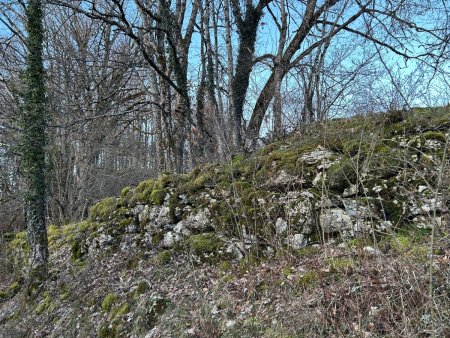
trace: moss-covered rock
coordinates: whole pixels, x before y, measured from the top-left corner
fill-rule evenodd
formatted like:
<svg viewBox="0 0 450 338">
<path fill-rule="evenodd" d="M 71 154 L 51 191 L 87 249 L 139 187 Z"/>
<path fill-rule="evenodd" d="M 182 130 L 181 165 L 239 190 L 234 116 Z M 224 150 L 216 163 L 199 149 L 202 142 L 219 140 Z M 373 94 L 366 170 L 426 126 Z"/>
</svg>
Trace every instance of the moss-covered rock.
<svg viewBox="0 0 450 338">
<path fill-rule="evenodd" d="M 327 182 L 331 190 L 339 193 L 342 192 L 351 185 L 356 183 L 358 176 L 358 169 L 356 165 L 351 158 L 343 158 L 342 160 L 331 165 L 326 174 L 327 176 Z"/>
<path fill-rule="evenodd" d="M 163 189 L 156 189 L 154 190 L 153 190 L 150 196 L 150 199 L 153 204 L 158 205 L 162 205 L 164 202 L 166 195 L 166 191 Z"/>
<path fill-rule="evenodd" d="M 99 221 L 104 221 L 108 220 L 116 209 L 117 206 L 115 198 L 110 197 L 102 200 L 96 203 L 90 210 L 91 220 L 94 221 L 98 220 Z"/>
</svg>

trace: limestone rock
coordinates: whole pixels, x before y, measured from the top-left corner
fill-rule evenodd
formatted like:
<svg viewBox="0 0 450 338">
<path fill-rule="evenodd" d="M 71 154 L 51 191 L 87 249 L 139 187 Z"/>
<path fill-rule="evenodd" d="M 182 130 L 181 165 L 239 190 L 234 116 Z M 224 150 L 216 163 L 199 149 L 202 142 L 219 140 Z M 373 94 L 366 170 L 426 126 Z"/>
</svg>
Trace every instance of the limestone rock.
<svg viewBox="0 0 450 338">
<path fill-rule="evenodd" d="M 181 221 L 183 222 L 183 226 L 187 228 L 187 229 L 194 230 L 198 232 L 201 232 L 210 229 L 212 226 L 211 220 L 211 216 L 209 210 L 206 208 L 204 208 L 190 213 L 185 220 Z"/>
<path fill-rule="evenodd" d="M 343 210 L 339 208 L 330 209 L 324 210 L 320 217 L 320 223 L 324 232 L 328 234 L 339 232 L 343 233 L 348 232 L 353 232 L 353 223 L 351 217 Z"/>
<path fill-rule="evenodd" d="M 295 249 L 299 249 L 307 245 L 307 240 L 303 234 L 296 234 L 289 236 L 287 239 L 287 243 L 291 248 Z"/>
<path fill-rule="evenodd" d="M 171 231 L 164 233 L 164 237 L 161 244 L 162 244 L 162 246 L 166 248 L 170 248 L 174 246 L 176 243 L 180 241 L 182 237 L 177 233 Z"/>
<path fill-rule="evenodd" d="M 363 201 L 360 199 L 342 199 L 345 209 L 346 213 L 353 218 L 358 219 L 367 219 L 378 218 L 378 216 L 373 209 L 368 201 Z"/>
<path fill-rule="evenodd" d="M 276 223 L 275 225 L 277 234 L 281 234 L 285 232 L 287 230 L 288 226 L 287 222 L 283 219 L 281 218 L 277 218 Z"/>
<path fill-rule="evenodd" d="M 315 150 L 300 157 L 300 160 L 306 164 L 312 165 L 313 164 L 317 164 L 319 161 L 323 163 L 328 162 L 330 162 L 326 160 L 328 160 L 334 156 L 334 153 L 326 149 L 319 145 Z"/>
</svg>

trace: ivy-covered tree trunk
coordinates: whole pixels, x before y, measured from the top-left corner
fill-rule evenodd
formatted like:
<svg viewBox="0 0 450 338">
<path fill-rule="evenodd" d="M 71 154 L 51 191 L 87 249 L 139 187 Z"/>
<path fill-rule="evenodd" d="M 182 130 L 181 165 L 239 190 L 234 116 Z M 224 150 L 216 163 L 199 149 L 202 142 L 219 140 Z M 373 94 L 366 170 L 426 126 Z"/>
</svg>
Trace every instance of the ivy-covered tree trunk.
<svg viewBox="0 0 450 338">
<path fill-rule="evenodd" d="M 46 198 L 47 194 L 46 171 L 46 138 L 47 116 L 45 108 L 45 97 L 44 70 L 42 56 L 43 40 L 42 7 L 41 0 L 29 0 L 26 11 L 27 23 L 27 44 L 28 52 L 26 62 L 27 66 L 23 75 L 24 87 L 24 103 L 20 118 L 22 132 L 21 147 L 21 167 L 25 185 L 25 192 L 24 197 L 26 208 L 26 217 L 28 240 L 30 247 L 30 283 L 36 283 L 45 279 L 47 275 L 48 245 L 46 226 Z"/>
</svg>

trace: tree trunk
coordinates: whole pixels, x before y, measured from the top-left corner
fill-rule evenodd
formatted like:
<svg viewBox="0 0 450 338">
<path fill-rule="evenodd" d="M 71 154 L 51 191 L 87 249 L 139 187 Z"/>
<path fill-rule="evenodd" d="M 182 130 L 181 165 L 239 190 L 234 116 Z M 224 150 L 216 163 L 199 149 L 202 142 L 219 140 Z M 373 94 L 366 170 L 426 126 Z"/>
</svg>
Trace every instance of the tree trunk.
<svg viewBox="0 0 450 338">
<path fill-rule="evenodd" d="M 275 67 L 260 94 L 254 107 L 248 127 L 246 137 L 253 144 L 258 137 L 264 117 L 272 99 L 275 91 L 276 77 L 279 75 L 280 82 L 284 77 L 290 68 L 291 60 L 302 44 L 322 13 L 327 9 L 331 7 L 337 3 L 337 0 L 327 0 L 319 9 L 315 11 L 316 4 L 316 0 L 311 0 L 307 2 L 305 13 L 302 22 L 295 35 L 284 52 L 279 64 Z"/>
<path fill-rule="evenodd" d="M 227 128 L 229 137 L 228 140 L 229 144 L 232 144 L 233 140 L 233 136 L 234 128 L 233 130 L 234 122 L 233 124 L 234 119 L 233 96 L 233 70 L 234 66 L 233 55 L 232 39 L 231 30 L 230 7 L 229 0 L 224 0 L 224 5 L 226 37 L 226 41 L 227 67 L 227 77 L 228 75 L 227 86 L 228 91 L 227 100 Z"/>
<path fill-rule="evenodd" d="M 26 10 L 27 22 L 27 42 L 28 52 L 26 61 L 27 65 L 24 75 L 25 90 L 23 111 L 21 115 L 22 139 L 21 149 L 22 161 L 22 171 L 24 176 L 25 188 L 26 219 L 28 239 L 30 247 L 30 283 L 38 283 L 44 280 L 47 276 L 48 250 L 48 242 L 46 228 L 46 198 L 47 194 L 46 165 L 46 137 L 47 115 L 45 111 L 45 101 L 44 70 L 42 57 L 43 41 L 43 28 L 42 19 L 43 15 L 40 0 L 30 0 Z"/>
<path fill-rule="evenodd" d="M 233 10 L 238 24 L 239 42 L 238 54 L 236 62 L 236 68 L 232 83 L 233 101 L 233 136 L 235 148 L 239 149 L 243 147 L 242 132 L 242 127 L 243 111 L 247 92 L 249 85 L 250 74 L 252 70 L 257 34 L 257 30 L 262 13 L 249 2 L 247 2 L 245 17 L 241 18 L 239 7 L 239 2 L 236 0 L 232 0 Z"/>
</svg>

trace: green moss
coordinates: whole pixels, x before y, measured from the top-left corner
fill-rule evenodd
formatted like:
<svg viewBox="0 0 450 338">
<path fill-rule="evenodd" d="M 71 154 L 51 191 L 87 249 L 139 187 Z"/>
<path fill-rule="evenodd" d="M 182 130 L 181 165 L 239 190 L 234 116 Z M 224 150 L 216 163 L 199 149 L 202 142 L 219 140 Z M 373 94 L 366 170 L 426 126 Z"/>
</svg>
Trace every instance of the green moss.
<svg viewBox="0 0 450 338">
<path fill-rule="evenodd" d="M 364 152 L 367 146 L 367 144 L 358 139 L 352 139 L 343 142 L 343 153 L 351 158 L 359 153 Z"/>
<path fill-rule="evenodd" d="M 161 175 L 154 185 L 154 189 L 159 190 L 161 190 L 167 188 L 172 182 L 176 181 L 176 177 L 174 176 L 170 173 L 166 173 L 162 175 Z"/>
<path fill-rule="evenodd" d="M 7 299 L 8 295 L 6 292 L 2 291 L 0 291 L 0 302 L 1 302 Z"/>
<path fill-rule="evenodd" d="M 48 226 L 47 232 L 49 244 L 53 242 L 59 238 L 61 234 L 61 229 L 57 226 L 53 224 L 52 224 Z"/>
<path fill-rule="evenodd" d="M 26 246 L 28 245 L 27 239 L 27 235 L 26 231 L 22 231 L 22 232 L 17 233 L 14 238 L 14 239 L 9 242 L 9 246 L 14 249 L 22 249 Z"/>
<path fill-rule="evenodd" d="M 77 225 L 79 232 L 86 232 L 86 231 L 94 226 L 94 223 L 88 221 L 84 221 L 77 224 Z"/>
<path fill-rule="evenodd" d="M 159 232 L 155 234 L 152 237 L 152 243 L 153 245 L 157 245 L 161 243 L 164 238 L 164 236 L 163 232 Z"/>
<path fill-rule="evenodd" d="M 116 208 L 116 202 L 115 198 L 109 197 L 111 198 L 106 198 L 96 203 L 90 210 L 91 220 L 99 220 L 103 221 L 107 220 L 111 217 L 113 213 Z"/>
<path fill-rule="evenodd" d="M 107 323 L 102 323 L 99 328 L 97 333 L 99 338 L 114 338 L 118 337 L 118 333 L 117 328 L 115 325 L 110 325 Z"/>
<path fill-rule="evenodd" d="M 318 254 L 321 252 L 320 248 L 309 245 L 310 246 L 307 246 L 294 250 L 294 253 L 299 256 L 310 256 Z"/>
<path fill-rule="evenodd" d="M 70 298 L 71 294 L 70 290 L 65 290 L 67 291 L 63 291 L 60 296 L 60 300 L 62 301 L 66 300 Z"/>
<path fill-rule="evenodd" d="M 136 198 L 137 200 L 145 203 L 151 201 L 150 197 L 153 190 L 155 184 L 154 180 L 149 179 L 151 180 L 147 180 L 140 182 L 135 191 Z"/>
<path fill-rule="evenodd" d="M 13 295 L 17 293 L 19 291 L 20 287 L 20 286 L 19 282 L 15 281 L 17 282 L 14 282 L 10 285 L 8 289 L 8 293 Z"/>
<path fill-rule="evenodd" d="M 389 125 L 396 124 L 401 122 L 405 119 L 406 113 L 405 111 L 401 110 L 391 110 L 384 114 L 385 125 Z"/>
<path fill-rule="evenodd" d="M 225 273 L 232 270 L 232 266 L 230 262 L 228 261 L 221 261 L 219 265 L 219 270 L 221 273 Z"/>
<path fill-rule="evenodd" d="M 307 271 L 307 272 L 303 274 L 298 277 L 297 282 L 301 287 L 306 287 L 318 281 L 319 280 L 319 276 L 317 272 L 310 270 L 312 271 Z"/>
<path fill-rule="evenodd" d="M 124 188 L 123 188 L 120 195 L 122 197 L 127 197 L 127 196 L 131 190 L 131 188 L 132 187 L 128 186 Z"/>
<path fill-rule="evenodd" d="M 166 195 L 166 191 L 162 189 L 155 189 L 157 190 L 153 190 L 150 196 L 150 199 L 153 204 L 157 205 L 161 205 L 165 202 L 164 201 Z"/>
<path fill-rule="evenodd" d="M 275 142 L 275 143 L 270 144 L 265 147 L 264 148 L 260 150 L 261 154 L 262 155 L 266 155 L 270 153 L 279 149 L 280 148 L 280 144 L 279 142 Z"/>
<path fill-rule="evenodd" d="M 45 291 L 43 300 L 39 303 L 35 309 L 35 313 L 38 315 L 42 314 L 45 310 L 50 309 L 52 305 L 52 299 L 49 293 Z"/>
<path fill-rule="evenodd" d="M 101 307 L 102 311 L 106 312 L 110 312 L 114 303 L 115 303 L 117 298 L 115 294 L 112 293 L 108 293 L 104 298 L 101 304 Z"/>
<path fill-rule="evenodd" d="M 119 226 L 121 227 L 125 227 L 129 225 L 133 222 L 133 218 L 129 217 L 131 218 L 125 218 L 120 220 L 119 222 Z"/>
<path fill-rule="evenodd" d="M 239 261 L 239 271 L 240 273 L 244 273 L 248 271 L 252 268 L 256 267 L 260 265 L 262 261 L 261 257 L 259 257 L 257 253 L 253 253 L 249 252 L 244 256 L 244 258 Z"/>
<path fill-rule="evenodd" d="M 391 198 L 391 196 L 387 196 L 387 198 L 383 200 L 377 199 L 373 201 L 375 206 L 383 216 L 387 220 L 391 221 L 395 225 L 401 224 L 403 222 L 404 214 L 403 205 L 402 201 L 396 200 Z"/>
<path fill-rule="evenodd" d="M 82 246 L 79 240 L 74 240 L 74 241 L 71 246 L 71 256 L 73 260 L 79 260 L 83 255 L 82 250 Z"/>
<path fill-rule="evenodd" d="M 115 318 L 123 316 L 129 312 L 130 308 L 128 303 L 123 303 L 123 304 L 112 310 L 111 319 L 114 320 Z"/>
<path fill-rule="evenodd" d="M 225 274 L 225 276 L 224 274 L 222 278 L 221 276 L 220 282 L 224 284 L 227 284 L 233 281 L 234 280 L 234 276 L 231 274 Z"/>
<path fill-rule="evenodd" d="M 178 214 L 177 216 L 177 208 L 179 208 L 179 196 L 178 192 L 177 192 L 170 195 L 168 203 L 169 205 L 169 216 L 172 223 L 174 224 L 180 221 L 179 216 Z"/>
<path fill-rule="evenodd" d="M 329 266 L 331 270 L 331 271 L 336 272 L 344 270 L 346 271 L 350 269 L 355 267 L 355 261 L 349 258 L 330 258 L 326 260 L 325 259 L 325 264 Z"/>
<path fill-rule="evenodd" d="M 150 288 L 149 283 L 145 281 L 141 281 L 136 288 L 134 292 L 135 296 L 139 296 L 147 292 Z"/>
<path fill-rule="evenodd" d="M 11 232 L 6 232 L 8 233 L 3 233 L 1 236 L 2 240 L 5 242 L 9 242 L 13 240 L 15 238 L 16 234 L 17 233 Z"/>
<path fill-rule="evenodd" d="M 356 169 L 351 159 L 347 158 L 343 158 L 338 162 L 331 165 L 327 172 L 327 181 L 331 190 L 338 192 L 342 192 L 348 187 L 352 184 L 356 184 L 357 176 Z"/>
<path fill-rule="evenodd" d="M 168 264 L 171 260 L 172 259 L 173 251 L 171 250 L 166 250 L 159 252 L 157 256 L 157 262 L 162 265 Z"/>
<path fill-rule="evenodd" d="M 429 259 L 430 249 L 428 245 L 414 245 L 409 252 L 409 256 L 416 261 L 420 262 L 421 263 L 425 263 L 430 260 Z"/>
<path fill-rule="evenodd" d="M 214 253 L 223 245 L 222 241 L 218 237 L 211 233 L 200 234 L 191 236 L 187 239 L 187 243 L 192 251 L 196 254 L 199 255 Z"/>
<path fill-rule="evenodd" d="M 371 242 L 369 239 L 365 238 L 355 238 L 347 241 L 347 244 L 349 248 L 352 248 L 361 249 L 371 244 Z"/>
<path fill-rule="evenodd" d="M 444 133 L 436 131 L 428 131 L 422 134 L 422 135 L 425 140 L 435 140 L 444 143 L 446 142 L 446 136 Z"/>
<path fill-rule="evenodd" d="M 295 273 L 295 269 L 291 267 L 288 266 L 288 267 L 283 268 L 282 272 L 285 278 L 286 276 L 286 278 L 294 274 Z"/>
<path fill-rule="evenodd" d="M 374 153 L 377 154 L 390 154 L 392 150 L 392 148 L 382 143 L 378 143 L 374 148 Z"/>
<path fill-rule="evenodd" d="M 410 249 L 412 246 L 412 241 L 410 237 L 403 235 L 399 235 L 392 237 L 390 241 L 391 249 L 392 247 L 395 251 L 400 253 Z"/>
<path fill-rule="evenodd" d="M 211 177 L 211 173 L 208 172 L 200 174 L 195 180 L 194 179 L 193 186 L 198 190 L 203 188 L 207 185 L 212 185 L 214 184 Z"/>
<path fill-rule="evenodd" d="M 75 223 L 71 223 L 73 224 L 69 224 L 62 227 L 62 232 L 63 236 L 67 238 L 69 236 L 74 234 L 78 232 L 78 225 Z"/>
</svg>

